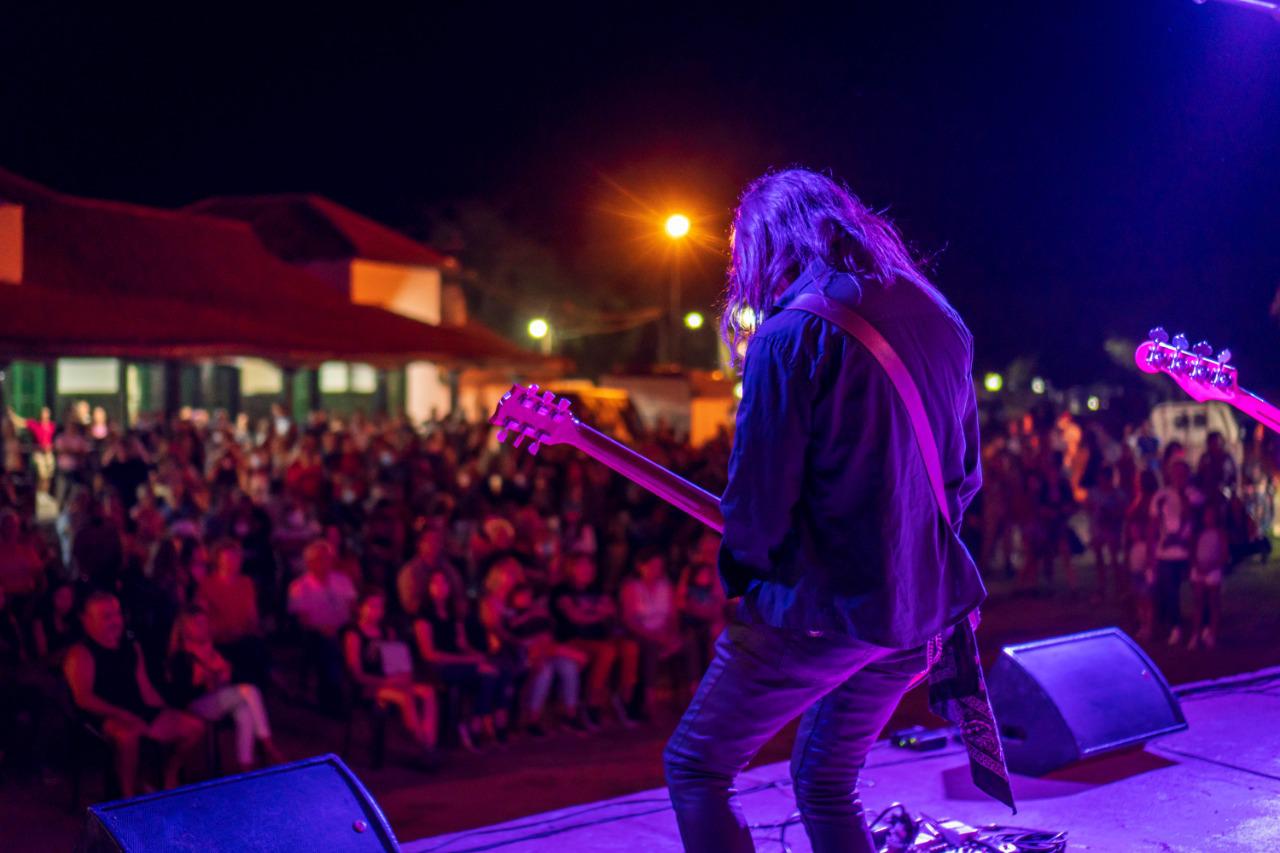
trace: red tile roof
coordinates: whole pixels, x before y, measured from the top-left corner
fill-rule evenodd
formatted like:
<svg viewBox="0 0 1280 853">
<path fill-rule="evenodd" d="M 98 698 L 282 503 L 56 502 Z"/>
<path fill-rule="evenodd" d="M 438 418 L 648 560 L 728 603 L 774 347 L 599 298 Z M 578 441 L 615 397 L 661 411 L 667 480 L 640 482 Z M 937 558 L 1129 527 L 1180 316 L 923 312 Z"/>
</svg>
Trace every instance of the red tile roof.
<svg viewBox="0 0 1280 853">
<path fill-rule="evenodd" d="M 3 305 L 44 330 L 52 354 L 62 342 L 93 341 L 141 346 L 144 340 L 179 351 L 186 328 L 186 343 L 194 347 L 229 337 L 253 351 L 310 361 L 336 357 L 384 362 L 419 359 L 526 362 L 539 357 L 484 329 L 428 325 L 375 307 L 352 305 L 329 284 L 274 256 L 264 247 L 248 224 L 224 218 L 67 196 L 0 170 L 0 198 L 21 204 L 24 209 L 24 284 L 4 287 Z M 66 308 L 71 293 L 93 311 L 76 313 Z M 177 306 L 188 306 L 178 322 L 164 320 Z M 7 332 L 21 325 L 9 317 L 0 328 Z M 66 319 L 64 334 L 59 334 L 58 315 Z M 96 333 L 86 324 L 89 320 L 102 326 Z M 55 316 L 34 316 L 48 308 Z"/>
<path fill-rule="evenodd" d="M 266 246 L 280 258 L 290 261 L 302 261 L 358 258 L 416 266 L 443 267 L 452 263 L 450 258 L 394 230 L 324 197 L 308 194 L 272 195 L 210 198 L 190 205 L 188 211 L 247 222 Z"/>
</svg>

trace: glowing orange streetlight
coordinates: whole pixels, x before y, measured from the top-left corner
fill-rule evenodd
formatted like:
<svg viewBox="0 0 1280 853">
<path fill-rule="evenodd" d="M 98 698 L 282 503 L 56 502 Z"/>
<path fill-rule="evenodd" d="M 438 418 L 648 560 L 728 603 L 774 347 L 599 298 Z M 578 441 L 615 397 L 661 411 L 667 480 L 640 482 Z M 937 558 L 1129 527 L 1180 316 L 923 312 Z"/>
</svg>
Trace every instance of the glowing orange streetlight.
<svg viewBox="0 0 1280 853">
<path fill-rule="evenodd" d="M 690 221 L 688 217 L 679 213 L 669 215 L 665 222 L 665 230 L 668 236 L 674 239 L 680 239 L 688 235 L 690 228 Z"/>
</svg>

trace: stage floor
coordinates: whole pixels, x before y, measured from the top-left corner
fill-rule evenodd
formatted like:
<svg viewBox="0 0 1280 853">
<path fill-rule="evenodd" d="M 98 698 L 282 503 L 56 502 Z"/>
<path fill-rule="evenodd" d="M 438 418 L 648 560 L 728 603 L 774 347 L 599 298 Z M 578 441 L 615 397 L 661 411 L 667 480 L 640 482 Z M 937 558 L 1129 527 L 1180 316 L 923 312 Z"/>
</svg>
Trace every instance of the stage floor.
<svg viewBox="0 0 1280 853">
<path fill-rule="evenodd" d="M 961 749 L 919 754 L 895 749 L 882 740 L 873 750 L 863 777 L 863 799 L 871 814 L 897 800 L 913 814 L 958 819 L 972 825 L 1002 823 L 1052 831 L 1067 830 L 1070 849 L 1100 851 L 1280 851 L 1280 681 L 1255 682 L 1244 676 L 1218 683 L 1214 690 L 1187 694 L 1182 704 L 1190 729 L 1147 745 L 1144 749 L 1091 760 L 1042 778 L 1014 777 L 1014 790 L 1020 806 L 1017 817 L 973 788 Z M 404 844 L 406 853 L 460 853 L 484 850 L 524 853 L 536 851 L 680 851 L 678 835 L 665 790 L 657 789 L 617 799 L 545 813 L 506 823 Z M 787 766 L 784 762 L 750 769 L 741 779 L 745 812 L 753 825 L 783 823 L 794 811 Z M 763 853 L 781 849 L 777 828 L 756 831 L 757 847 Z M 785 840 L 796 853 L 810 849 L 801 827 L 792 826 Z M 1254 675 L 1280 677 L 1280 669 Z"/>
</svg>

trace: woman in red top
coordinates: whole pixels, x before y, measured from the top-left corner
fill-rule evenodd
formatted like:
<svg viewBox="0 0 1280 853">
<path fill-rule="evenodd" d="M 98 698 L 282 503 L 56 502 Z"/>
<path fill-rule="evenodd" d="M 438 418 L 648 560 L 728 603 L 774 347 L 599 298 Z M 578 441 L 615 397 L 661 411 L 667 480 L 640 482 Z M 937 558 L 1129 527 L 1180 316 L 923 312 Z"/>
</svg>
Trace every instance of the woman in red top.
<svg viewBox="0 0 1280 853">
<path fill-rule="evenodd" d="M 54 438 L 56 426 L 48 407 L 42 407 L 38 419 L 23 419 L 10 408 L 9 413 L 15 426 L 19 428 L 25 427 L 32 436 L 35 446 L 32 455 L 32 461 L 36 470 L 39 490 L 45 492 L 50 490 L 55 469 L 54 450 Z"/>
</svg>

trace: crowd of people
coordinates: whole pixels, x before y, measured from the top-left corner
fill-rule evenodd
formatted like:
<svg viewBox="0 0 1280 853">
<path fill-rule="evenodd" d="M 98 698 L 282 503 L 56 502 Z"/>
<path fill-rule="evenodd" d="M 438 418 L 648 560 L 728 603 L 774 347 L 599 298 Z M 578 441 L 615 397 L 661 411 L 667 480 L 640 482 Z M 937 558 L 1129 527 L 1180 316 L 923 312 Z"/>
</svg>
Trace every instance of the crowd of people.
<svg viewBox="0 0 1280 853">
<path fill-rule="evenodd" d="M 965 532 L 987 575 L 1011 580 L 1014 594 L 1046 595 L 1063 586 L 1069 595 L 1088 595 L 1095 604 L 1111 598 L 1129 607 L 1136 638 L 1195 648 L 1215 646 L 1221 629 L 1221 595 L 1224 577 L 1247 556 L 1269 554 L 1276 499 L 1274 442 L 1261 432 L 1231 453 L 1221 432 L 1210 432 L 1193 465 L 1186 446 L 1175 439 L 1161 444 L 1146 421 L 1115 437 L 1094 420 L 1083 427 L 1066 411 L 1051 419 L 1030 414 L 1010 420 L 1002 431 L 992 431 L 983 448 L 984 486 Z M 1189 613 L 1183 613 L 1183 589 L 1189 584 L 1193 605 Z M 1077 563 L 1093 566 L 1093 580 L 1078 576 Z"/>
<path fill-rule="evenodd" d="M 175 784 L 221 722 L 234 731 L 236 769 L 284 760 L 273 736 L 269 707 L 285 698 L 340 718 L 370 707 L 397 719 L 425 769 L 438 765 L 444 748 L 476 750 L 561 729 L 587 734 L 605 726 L 631 727 L 649 718 L 659 697 L 683 702 L 706 667 L 727 609 L 716 569 L 719 538 L 641 489 L 564 448 L 546 448 L 536 456 L 495 445 L 487 425 L 451 420 L 414 426 L 399 418 L 315 413 L 299 424 L 278 408 L 262 420 L 192 411 L 118 428 L 102 410 L 80 404 L 57 423 L 47 409 L 31 420 L 8 413 L 0 498 L 0 730 L 5 760 L 56 761 L 56 719 L 97 733 L 110 748 L 119 792 L 128 797 L 142 785 Z M 1193 468 L 1177 442 L 1161 446 L 1145 425 L 1117 437 L 1065 414 L 1055 420 L 1028 415 L 988 429 L 983 458 L 986 485 L 963 530 L 984 571 L 1026 595 L 1082 588 L 1077 561 L 1097 569 L 1089 595 L 1126 598 L 1139 638 L 1211 647 L 1219 637 L 1222 578 L 1270 529 L 1271 481 L 1257 460 L 1240 467 L 1216 436 Z M 641 438 L 637 450 L 718 494 L 726 482 L 730 443 L 727 434 L 695 449 L 662 430 Z M 140 754 L 149 742 L 164 756 L 160 781 L 139 780 Z M 1181 613 L 1182 585 L 1194 590 L 1192 613 Z M 24 737 L 36 722 L 46 736 Z"/>
<path fill-rule="evenodd" d="M 212 725 L 233 728 L 237 770 L 280 761 L 269 712 L 276 696 L 342 719 L 367 708 L 383 711 L 402 726 L 424 768 L 437 766 L 446 747 L 480 751 L 515 737 L 543 737 L 560 728 L 587 734 L 604 726 L 634 726 L 649 718 L 659 697 L 688 697 L 706 665 L 727 609 L 715 566 L 719 538 L 608 470 L 549 447 L 536 457 L 493 444 L 487 425 L 449 420 L 415 428 L 402 419 L 317 413 L 299 424 L 278 408 L 261 421 L 188 411 L 119 428 L 101 411 L 78 404 L 57 424 L 47 410 L 29 420 L 9 412 L 0 500 L 0 730 L 7 759 L 26 751 L 35 763 L 53 761 L 58 729 L 50 719 L 96 732 L 111 749 L 119 793 L 129 797 L 143 785 L 172 785 L 198 760 Z M 694 450 L 662 431 L 646 437 L 640 451 L 711 489 L 724 488 L 728 438 Z M 164 757 L 159 782 L 138 771 L 148 742 Z M 26 738 L 37 722 L 46 736 Z"/>
</svg>

